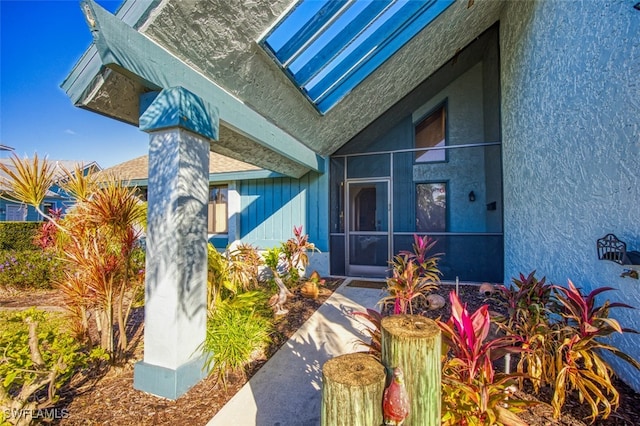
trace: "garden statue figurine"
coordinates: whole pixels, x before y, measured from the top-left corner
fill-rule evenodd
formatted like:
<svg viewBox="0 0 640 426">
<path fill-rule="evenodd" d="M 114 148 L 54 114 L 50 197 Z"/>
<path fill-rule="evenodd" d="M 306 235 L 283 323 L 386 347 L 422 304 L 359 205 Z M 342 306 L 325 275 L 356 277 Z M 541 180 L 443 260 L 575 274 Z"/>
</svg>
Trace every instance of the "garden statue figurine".
<svg viewBox="0 0 640 426">
<path fill-rule="evenodd" d="M 404 385 L 404 378 L 402 369 L 399 366 L 393 369 L 393 376 L 390 385 L 385 389 L 383 397 L 383 413 L 385 425 L 393 425 L 398 426 L 402 425 L 404 421 L 409 414 L 409 409 L 410 405 L 408 395 Z"/>
</svg>

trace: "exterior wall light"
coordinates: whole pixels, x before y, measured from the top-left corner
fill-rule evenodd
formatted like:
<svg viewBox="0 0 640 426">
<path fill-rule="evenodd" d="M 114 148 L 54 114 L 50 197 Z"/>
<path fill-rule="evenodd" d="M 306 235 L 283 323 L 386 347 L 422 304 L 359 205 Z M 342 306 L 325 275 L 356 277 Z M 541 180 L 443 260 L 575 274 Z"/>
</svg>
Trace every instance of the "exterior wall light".
<svg viewBox="0 0 640 426">
<path fill-rule="evenodd" d="M 468 195 L 469 200 L 470 202 L 474 202 L 476 199 L 476 197 L 474 191 L 471 191 Z"/>
</svg>

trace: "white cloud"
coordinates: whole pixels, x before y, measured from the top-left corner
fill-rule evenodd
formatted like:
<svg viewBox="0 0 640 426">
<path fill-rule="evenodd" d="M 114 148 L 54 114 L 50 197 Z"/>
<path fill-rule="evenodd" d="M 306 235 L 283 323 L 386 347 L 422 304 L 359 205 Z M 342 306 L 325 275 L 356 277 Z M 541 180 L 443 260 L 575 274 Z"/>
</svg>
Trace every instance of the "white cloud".
<svg viewBox="0 0 640 426">
<path fill-rule="evenodd" d="M 76 132 L 70 129 L 66 129 L 64 132 L 67 134 L 74 135 L 76 135 Z"/>
</svg>

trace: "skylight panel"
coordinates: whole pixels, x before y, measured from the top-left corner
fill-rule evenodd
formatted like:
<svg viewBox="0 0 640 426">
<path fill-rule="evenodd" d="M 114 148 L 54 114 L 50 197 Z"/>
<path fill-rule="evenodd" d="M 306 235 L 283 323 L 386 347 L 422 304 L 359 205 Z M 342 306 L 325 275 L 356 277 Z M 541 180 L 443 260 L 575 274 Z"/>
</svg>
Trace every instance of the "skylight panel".
<svg viewBox="0 0 640 426">
<path fill-rule="evenodd" d="M 456 0 L 323 0 L 300 0 L 260 43 L 320 113 L 325 113 L 336 104 Z"/>
</svg>

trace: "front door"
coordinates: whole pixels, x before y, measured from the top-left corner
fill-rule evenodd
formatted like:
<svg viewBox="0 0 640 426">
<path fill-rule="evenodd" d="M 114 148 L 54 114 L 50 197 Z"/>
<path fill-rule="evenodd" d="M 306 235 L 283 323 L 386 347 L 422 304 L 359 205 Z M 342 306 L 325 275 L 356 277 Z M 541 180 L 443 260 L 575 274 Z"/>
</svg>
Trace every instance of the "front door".
<svg viewBox="0 0 640 426">
<path fill-rule="evenodd" d="M 390 219 L 391 207 L 389 201 L 389 180 L 361 180 L 348 182 L 347 191 L 347 251 L 346 274 L 352 276 L 386 276 L 390 254 Z"/>
</svg>

